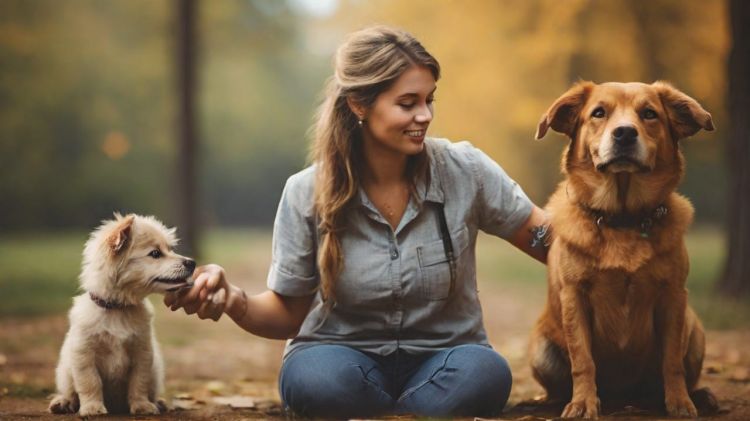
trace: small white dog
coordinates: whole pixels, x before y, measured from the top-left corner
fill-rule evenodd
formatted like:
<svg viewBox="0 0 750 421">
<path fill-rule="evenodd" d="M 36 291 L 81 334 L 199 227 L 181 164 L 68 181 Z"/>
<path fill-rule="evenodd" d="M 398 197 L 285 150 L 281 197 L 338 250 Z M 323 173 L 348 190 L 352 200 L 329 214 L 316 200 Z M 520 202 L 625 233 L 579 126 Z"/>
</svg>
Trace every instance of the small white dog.
<svg viewBox="0 0 750 421">
<path fill-rule="evenodd" d="M 50 403 L 49 410 L 54 413 L 78 413 L 82 417 L 109 413 L 157 414 L 166 409 L 162 401 L 157 400 L 163 384 L 163 363 L 152 327 L 153 307 L 145 297 L 152 292 L 162 293 L 188 285 L 195 266 L 194 260 L 176 254 L 173 249 L 177 242 L 174 228 L 170 229 L 154 218 L 131 214 L 123 217 L 116 213 L 114 220 L 106 221 L 92 233 L 85 246 L 80 281 L 84 293 L 76 297 L 69 314 L 70 326 L 62 347 L 56 373 L 57 394 Z"/>
</svg>

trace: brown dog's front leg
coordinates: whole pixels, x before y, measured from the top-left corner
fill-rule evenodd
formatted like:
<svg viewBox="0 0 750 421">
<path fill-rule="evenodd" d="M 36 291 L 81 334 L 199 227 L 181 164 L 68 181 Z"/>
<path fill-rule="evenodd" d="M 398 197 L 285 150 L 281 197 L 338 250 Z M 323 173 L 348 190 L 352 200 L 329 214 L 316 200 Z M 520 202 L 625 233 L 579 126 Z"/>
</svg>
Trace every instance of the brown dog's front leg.
<svg viewBox="0 0 750 421">
<path fill-rule="evenodd" d="M 563 328 L 571 364 L 571 371 L 573 386 L 572 401 L 565 407 L 561 416 L 565 418 L 583 417 L 588 418 L 598 418 L 600 404 L 597 394 L 597 389 L 595 381 L 595 367 L 591 352 L 591 335 L 589 321 L 584 311 L 584 304 L 579 290 L 576 285 L 564 285 L 560 294 Z"/>
<path fill-rule="evenodd" d="M 665 290 L 661 298 L 661 306 L 662 312 L 661 319 L 663 324 L 661 327 L 664 339 L 663 348 L 662 373 L 664 382 L 665 404 L 667 412 L 670 416 L 685 417 L 697 417 L 697 411 L 688 393 L 686 382 L 684 360 L 687 343 L 687 335 L 685 331 L 685 322 L 687 302 L 687 291 L 683 288 Z"/>
</svg>

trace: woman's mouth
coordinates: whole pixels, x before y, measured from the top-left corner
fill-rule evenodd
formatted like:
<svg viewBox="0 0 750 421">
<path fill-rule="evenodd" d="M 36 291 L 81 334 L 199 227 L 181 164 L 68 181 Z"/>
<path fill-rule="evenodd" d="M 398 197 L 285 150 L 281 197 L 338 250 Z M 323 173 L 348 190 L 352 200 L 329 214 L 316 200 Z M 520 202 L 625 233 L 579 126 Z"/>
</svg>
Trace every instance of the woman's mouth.
<svg viewBox="0 0 750 421">
<path fill-rule="evenodd" d="M 426 130 L 408 130 L 404 132 L 407 136 L 417 139 L 420 139 L 424 137 L 426 132 Z"/>
</svg>

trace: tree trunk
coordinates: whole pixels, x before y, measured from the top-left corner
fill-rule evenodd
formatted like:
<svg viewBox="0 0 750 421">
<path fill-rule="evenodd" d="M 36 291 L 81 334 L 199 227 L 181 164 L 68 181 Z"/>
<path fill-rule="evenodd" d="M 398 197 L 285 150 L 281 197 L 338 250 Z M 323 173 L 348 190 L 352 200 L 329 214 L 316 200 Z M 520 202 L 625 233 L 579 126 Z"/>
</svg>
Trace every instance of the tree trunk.
<svg viewBox="0 0 750 421">
<path fill-rule="evenodd" d="M 178 233 L 181 238 L 182 252 L 197 258 L 198 251 L 197 246 L 198 234 L 197 217 L 198 189 L 196 185 L 196 169 L 195 152 L 198 142 L 197 136 L 196 101 L 196 61 L 197 49 L 196 16 L 196 0 L 176 0 L 177 18 L 177 43 L 176 54 L 177 95 L 179 103 L 177 129 L 178 140 L 177 169 L 177 207 L 176 212 Z"/>
<path fill-rule="evenodd" d="M 750 2 L 743 0 L 729 0 L 729 17 L 731 21 L 732 40 L 733 44 L 730 54 L 728 69 L 728 86 L 729 132 L 727 142 L 729 185 L 728 210 L 728 255 L 724 273 L 718 284 L 719 291 L 731 295 L 750 295 L 750 167 L 750 86 L 750 12 Z"/>
</svg>

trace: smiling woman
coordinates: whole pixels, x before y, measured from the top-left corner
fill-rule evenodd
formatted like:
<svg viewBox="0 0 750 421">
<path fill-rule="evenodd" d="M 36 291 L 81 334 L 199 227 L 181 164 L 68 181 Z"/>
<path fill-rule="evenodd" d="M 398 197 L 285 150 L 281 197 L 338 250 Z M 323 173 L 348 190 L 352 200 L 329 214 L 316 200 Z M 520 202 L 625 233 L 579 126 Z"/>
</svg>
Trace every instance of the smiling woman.
<svg viewBox="0 0 750 421">
<path fill-rule="evenodd" d="M 289 178 L 283 191 L 274 226 L 272 263 L 267 282 L 269 291 L 250 297 L 227 281 L 223 268 L 213 265 L 199 267 L 192 290 L 167 295 L 165 304 L 215 320 L 225 311 L 239 326 L 252 333 L 271 338 L 289 338 L 279 379 L 281 396 L 288 411 L 308 417 L 350 418 L 396 414 L 439 416 L 494 416 L 501 412 L 510 392 L 511 376 L 506 360 L 489 346 L 477 292 L 475 246 L 479 229 L 505 239 L 543 262 L 546 254 L 544 247 L 531 248 L 532 227 L 544 224 L 544 215 L 494 161 L 467 142 L 455 143 L 426 136 L 434 115 L 433 101 L 441 69 L 437 61 L 410 33 L 387 27 L 374 27 L 352 33 L 336 53 L 335 72 L 328 84 L 313 132 L 312 165 Z"/>
</svg>

